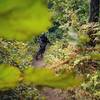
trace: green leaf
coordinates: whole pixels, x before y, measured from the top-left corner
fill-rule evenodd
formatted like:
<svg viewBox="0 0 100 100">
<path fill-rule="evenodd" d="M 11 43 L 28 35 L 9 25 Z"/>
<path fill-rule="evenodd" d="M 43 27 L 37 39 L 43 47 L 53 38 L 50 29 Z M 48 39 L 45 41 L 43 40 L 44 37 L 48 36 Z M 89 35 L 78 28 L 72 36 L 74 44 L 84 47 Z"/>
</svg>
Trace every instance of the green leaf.
<svg viewBox="0 0 100 100">
<path fill-rule="evenodd" d="M 83 44 L 85 44 L 90 41 L 90 39 L 88 35 L 87 34 L 83 34 L 83 33 L 79 35 L 80 42 Z"/>
<path fill-rule="evenodd" d="M 17 68 L 6 65 L 0 65 L 0 91 L 2 89 L 6 90 L 5 89 L 13 88 L 17 86 L 20 79 L 21 74 L 19 70 Z"/>
<path fill-rule="evenodd" d="M 100 53 L 98 52 L 92 52 L 90 55 L 92 59 L 96 60 L 100 60 Z"/>
<path fill-rule="evenodd" d="M 61 73 L 61 75 L 55 74 L 52 70 L 45 68 L 36 68 L 38 69 L 34 68 L 35 69 L 31 68 L 29 68 L 25 70 L 24 73 L 24 83 L 28 85 L 32 84 L 37 85 L 52 87 L 57 88 L 67 88 L 72 87 L 79 86 L 82 81 L 82 78 L 81 77 L 77 77 L 74 72 L 69 72 L 62 75 Z"/>
<path fill-rule="evenodd" d="M 33 35 L 39 34 L 44 31 L 46 31 L 51 24 L 50 20 L 51 16 L 51 15 L 46 6 L 42 1 L 44 0 L 0 0 L 0 37 L 3 37 L 9 39 L 26 40 L 30 38 L 32 38 Z"/>
</svg>

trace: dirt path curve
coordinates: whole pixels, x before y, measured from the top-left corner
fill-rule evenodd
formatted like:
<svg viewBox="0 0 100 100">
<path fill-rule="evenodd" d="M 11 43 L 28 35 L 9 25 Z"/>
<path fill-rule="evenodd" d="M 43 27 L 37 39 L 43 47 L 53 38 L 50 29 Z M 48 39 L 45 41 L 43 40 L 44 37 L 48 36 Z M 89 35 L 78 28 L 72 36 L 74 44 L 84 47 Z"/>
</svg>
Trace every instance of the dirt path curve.
<svg viewBox="0 0 100 100">
<path fill-rule="evenodd" d="M 95 99 L 91 99 L 91 95 L 87 93 L 87 95 L 83 90 L 78 89 L 74 90 L 73 89 L 71 90 L 67 90 L 55 89 L 46 87 L 42 87 L 44 88 L 40 89 L 40 95 L 46 99 L 39 99 L 42 100 L 97 100 Z M 33 66 L 39 68 L 44 67 L 47 65 L 45 64 L 43 59 L 37 60 L 34 59 L 33 62 L 32 66 L 33 64 Z M 83 94 L 85 93 L 85 95 Z"/>
<path fill-rule="evenodd" d="M 66 94 L 61 92 L 63 91 L 59 89 L 55 89 L 44 87 L 41 91 L 40 89 L 40 93 L 44 98 L 45 96 L 45 100 L 66 100 L 65 97 L 66 99 Z M 33 66 L 39 68 L 47 66 L 46 65 L 43 60 L 43 59 L 38 60 L 34 59 L 32 65 Z"/>
</svg>

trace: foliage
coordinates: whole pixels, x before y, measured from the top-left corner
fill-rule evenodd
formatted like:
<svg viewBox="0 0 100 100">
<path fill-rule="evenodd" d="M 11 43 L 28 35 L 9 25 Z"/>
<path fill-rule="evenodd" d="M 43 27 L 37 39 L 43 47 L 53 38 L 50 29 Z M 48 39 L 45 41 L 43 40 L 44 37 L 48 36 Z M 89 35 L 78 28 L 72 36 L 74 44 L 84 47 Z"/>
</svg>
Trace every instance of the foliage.
<svg viewBox="0 0 100 100">
<path fill-rule="evenodd" d="M 17 88 L 4 91 L 1 91 L 0 94 L 0 99 L 3 100 L 9 100 L 7 99 L 12 100 L 16 100 L 25 99 L 23 100 L 31 99 L 29 100 L 33 99 L 36 100 L 40 99 L 41 100 L 42 98 L 42 96 L 40 95 L 38 90 L 33 86 L 29 86 L 29 87 L 25 85 L 21 85 L 17 87 Z"/>
<path fill-rule="evenodd" d="M 53 12 L 53 16 L 52 20 L 53 22 L 57 22 L 58 27 L 56 27 L 55 31 L 51 32 L 47 32 L 49 33 L 47 35 L 49 39 L 53 42 L 56 42 L 54 41 L 59 40 L 63 38 L 65 39 L 65 35 L 66 36 L 68 35 L 68 31 L 70 31 L 72 29 L 76 30 L 73 32 L 77 32 L 80 28 L 81 25 L 87 22 L 88 15 L 88 11 L 87 9 L 89 8 L 88 4 L 88 0 L 73 0 L 75 1 L 71 0 L 58 0 L 60 1 L 54 0 L 48 0 L 48 8 L 51 9 L 49 10 Z M 52 27 L 55 27 L 55 24 L 53 23 Z"/>
<path fill-rule="evenodd" d="M 100 53 L 97 51 L 93 52 L 90 53 L 92 54 L 90 54 L 92 59 L 96 60 L 100 60 Z"/>
<path fill-rule="evenodd" d="M 33 85 L 38 86 L 45 86 L 63 89 L 80 85 L 82 82 L 82 78 L 79 74 L 83 74 L 85 81 L 82 85 L 83 90 L 82 94 L 88 93 L 86 91 L 90 92 L 92 96 L 99 96 L 100 94 L 99 86 L 100 82 L 99 83 L 100 77 L 100 40 L 100 25 L 97 23 L 87 24 L 88 12 L 88 0 L 48 0 L 48 6 L 49 10 L 47 9 L 42 0 L 15 0 L 16 1 L 10 0 L 0 0 L 0 37 L 0 51 L 0 63 L 10 64 L 10 66 L 6 65 L 0 65 L 0 73 L 1 71 L 0 80 L 0 90 L 8 90 L 10 88 L 14 88 L 18 86 L 18 91 L 17 95 L 24 96 L 26 100 L 26 98 L 31 95 L 38 94 L 33 91 Z M 51 14 L 49 11 L 52 11 L 53 15 L 52 21 L 57 22 L 57 26 L 53 23 L 52 27 L 54 28 L 53 32 L 47 32 L 47 36 L 52 44 L 48 49 L 44 55 L 44 59 L 47 65 L 47 68 L 39 68 L 41 69 L 32 68 L 31 65 L 32 60 L 38 46 L 36 41 L 37 37 L 27 42 L 19 42 L 14 39 L 21 40 L 25 40 L 29 39 L 34 35 L 39 34 L 42 32 L 47 31 L 51 24 L 50 22 Z M 92 37 L 96 45 L 95 47 L 89 47 L 89 43 Z M 94 34 L 88 35 L 86 34 L 92 31 L 94 32 Z M 13 39 L 9 41 L 5 39 Z M 25 86 L 21 86 L 24 82 Z M 23 91 L 22 94 L 18 92 Z M 19 68 L 17 68 L 11 66 L 15 66 Z M 80 100 L 84 98 L 82 97 Z M 45 13 L 45 18 L 44 16 Z M 10 92 L 11 93 L 12 89 Z"/>
<path fill-rule="evenodd" d="M 6 88 L 10 89 L 8 88 L 14 88 L 17 84 L 18 86 L 18 83 L 20 79 L 20 75 L 21 75 L 20 71 L 16 68 L 6 65 L 0 65 L 0 74 L 1 72 L 0 77 L 0 90 L 3 89 L 8 89 Z"/>
<path fill-rule="evenodd" d="M 0 54 L 2 61 L 0 62 L 4 65 L 0 65 L 0 73 L 1 71 L 0 80 L 0 90 L 7 90 L 12 89 L 20 85 L 20 83 L 28 85 L 34 84 L 35 85 L 47 86 L 51 87 L 60 88 L 65 88 L 72 87 L 80 85 L 81 81 L 81 78 L 79 81 L 73 72 L 69 72 L 59 75 L 49 69 L 44 69 L 46 68 L 40 69 L 29 68 L 25 70 L 24 69 L 23 67 L 30 67 L 33 53 L 29 51 L 31 48 L 28 43 L 15 41 L 18 40 L 26 40 L 32 37 L 33 34 L 38 34 L 43 31 L 46 31 L 51 24 L 50 22 L 51 14 L 43 3 L 42 0 L 32 1 L 34 0 L 25 1 L 27 0 L 15 0 L 17 1 L 9 0 L 3 0 L 5 1 L 0 1 L 0 23 L 1 21 L 0 28 L 0 38 L 1 36 L 0 45 L 1 50 Z M 12 66 L 15 66 L 21 68 L 19 69 L 14 67 L 10 67 Z M 9 66 L 4 64 L 6 64 L 10 64 L 10 66 Z M 9 39 L 9 41 L 7 40 L 5 39 Z M 73 85 L 73 81 L 75 82 Z M 44 16 L 45 13 L 45 18 Z M 38 8 L 38 12 L 37 10 Z"/>
<path fill-rule="evenodd" d="M 98 88 L 99 83 L 98 79 L 99 77 L 100 63 L 100 42 L 98 42 L 100 37 L 99 36 L 94 34 L 98 34 L 100 31 L 99 32 L 100 27 L 97 22 L 95 26 L 92 22 L 92 24 L 85 24 L 82 26 L 80 28 L 78 32 L 74 30 L 74 32 L 72 29 L 68 31 L 68 35 L 64 38 L 63 36 L 63 39 L 59 39 L 62 41 L 57 40 L 48 50 L 45 54 L 45 62 L 48 63 L 48 67 L 50 64 L 51 66 L 49 67 L 57 72 L 61 72 L 67 70 L 76 70 L 76 72 L 80 74 L 80 73 L 83 74 L 84 78 L 87 80 L 83 87 L 87 86 L 87 88 L 88 89 L 82 88 L 86 90 L 84 91 L 88 91 L 93 95 L 98 96 L 99 94 L 99 86 Z M 90 38 L 86 33 L 90 31 L 91 30 L 96 31 L 96 33 L 91 35 L 95 36 L 95 38 L 94 38 L 96 45 L 95 47 L 90 47 L 88 44 L 88 43 L 90 40 Z M 92 79 L 92 77 L 98 77 L 95 81 L 95 83 Z M 93 85 L 97 83 L 98 83 L 97 88 Z M 98 73 L 98 75 L 96 74 L 93 73 Z M 65 41 L 67 42 L 62 42 Z M 89 75 L 90 77 L 87 76 Z M 92 26 L 94 27 L 91 27 Z"/>
<path fill-rule="evenodd" d="M 100 71 L 97 71 L 97 72 L 92 75 L 92 77 L 89 73 L 87 76 L 87 79 L 85 83 L 82 84 L 82 86 L 84 89 L 89 91 L 93 93 L 94 95 L 99 96 L 100 96 L 100 90 L 99 92 L 100 82 Z"/>
<path fill-rule="evenodd" d="M 30 66 L 32 62 L 34 54 L 35 54 L 37 48 L 38 48 L 37 44 L 32 44 L 29 42 L 23 42 L 19 41 L 21 42 L 15 41 L 10 41 L 1 39 L 0 44 L 0 54 L 1 60 L 0 58 L 1 63 L 2 63 L 6 64 L 5 63 L 15 66 L 20 67 L 18 68 L 23 69 L 27 66 Z"/>
<path fill-rule="evenodd" d="M 88 3 L 88 1 L 86 0 L 73 0 L 75 1 L 71 0 L 70 1 L 68 0 L 58 0 L 60 1 L 54 0 L 49 0 L 49 3 L 53 5 L 52 6 L 51 8 L 54 12 L 54 20 L 55 20 L 59 21 L 61 25 L 67 24 L 65 25 L 70 24 L 68 25 L 69 27 L 72 22 L 72 18 L 75 22 L 76 19 L 76 22 L 78 18 L 79 23 L 84 23 L 85 21 L 85 24 L 88 16 L 88 12 L 87 9 L 89 8 Z M 66 25 L 65 28 L 67 28 Z"/>
<path fill-rule="evenodd" d="M 37 68 L 32 69 L 34 68 L 29 68 L 23 71 L 25 72 L 21 73 L 19 70 L 19 69 L 9 66 L 5 65 L 0 65 L 0 73 L 1 71 L 0 80 L 0 87 L 1 91 L 3 89 L 7 89 L 16 87 L 19 83 L 19 82 L 23 83 L 22 82 L 27 85 L 31 85 L 31 84 L 43 86 L 55 87 L 60 88 L 65 88 L 77 86 L 81 83 L 81 79 L 79 80 L 78 80 L 76 75 L 75 77 L 75 73 L 71 72 L 65 73 L 67 74 L 56 75 L 52 70 L 44 68 L 36 69 Z M 75 82 L 73 85 L 73 81 Z"/>
<path fill-rule="evenodd" d="M 55 74 L 52 70 L 46 68 L 36 69 L 28 68 L 30 69 L 26 69 L 24 72 L 25 77 L 24 75 L 24 82 L 27 84 L 31 84 L 38 85 L 42 86 L 40 85 L 46 86 L 58 88 L 67 88 L 77 86 L 81 83 L 82 80 L 80 76 L 80 79 L 81 80 L 78 79 L 79 77 L 76 76 L 74 72 L 66 72 L 66 75 L 65 73 L 60 75 L 59 74 Z M 73 82 L 74 80 L 74 84 Z"/>
<path fill-rule="evenodd" d="M 45 4 L 44 6 L 43 0 L 36 0 L 38 1 L 30 0 L 14 0 L 16 1 L 10 0 L 0 0 L 0 37 L 8 38 L 9 39 L 26 40 L 30 38 L 34 35 L 47 30 L 51 23 L 50 22 L 50 15 L 51 17 L 50 13 L 47 8 Z M 45 18 L 44 16 L 45 13 Z"/>
</svg>

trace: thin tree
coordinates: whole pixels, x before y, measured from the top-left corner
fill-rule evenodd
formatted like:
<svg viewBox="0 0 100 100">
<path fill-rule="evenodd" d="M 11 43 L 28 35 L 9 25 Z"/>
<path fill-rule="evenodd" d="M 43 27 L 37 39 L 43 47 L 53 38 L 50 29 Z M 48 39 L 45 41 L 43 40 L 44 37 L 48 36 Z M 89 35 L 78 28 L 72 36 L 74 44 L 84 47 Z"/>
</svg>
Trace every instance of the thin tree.
<svg viewBox="0 0 100 100">
<path fill-rule="evenodd" d="M 99 10 L 100 0 L 90 0 L 90 9 L 89 14 L 90 12 L 89 18 L 89 22 L 98 22 L 99 20 Z"/>
<path fill-rule="evenodd" d="M 88 22 L 91 23 L 99 22 L 99 10 L 100 0 L 90 0 L 89 6 L 90 4 L 89 11 L 89 18 Z M 92 34 L 94 34 L 98 31 L 94 30 L 93 26 L 95 25 L 92 25 L 91 28 L 90 27 L 87 33 L 89 35 L 90 39 L 90 41 L 86 44 L 89 46 L 90 46 L 94 47 L 96 44 L 96 42 L 95 37 L 96 39 L 95 35 Z"/>
</svg>

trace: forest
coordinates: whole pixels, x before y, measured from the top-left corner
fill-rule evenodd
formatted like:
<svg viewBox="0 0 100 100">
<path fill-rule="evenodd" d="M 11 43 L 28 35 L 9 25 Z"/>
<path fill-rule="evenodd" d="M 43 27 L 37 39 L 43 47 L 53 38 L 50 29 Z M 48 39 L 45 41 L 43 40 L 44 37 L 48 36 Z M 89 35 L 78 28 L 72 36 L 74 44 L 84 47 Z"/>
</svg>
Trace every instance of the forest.
<svg viewBox="0 0 100 100">
<path fill-rule="evenodd" d="M 100 10 L 100 0 L 0 0 L 0 100 L 100 100 L 100 16 L 99 18 Z"/>
</svg>

